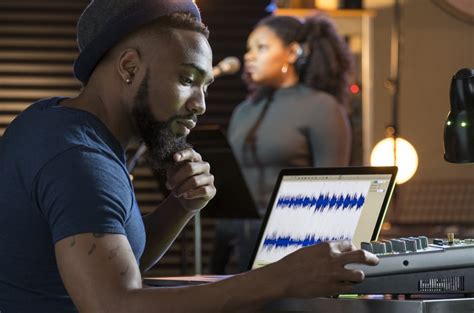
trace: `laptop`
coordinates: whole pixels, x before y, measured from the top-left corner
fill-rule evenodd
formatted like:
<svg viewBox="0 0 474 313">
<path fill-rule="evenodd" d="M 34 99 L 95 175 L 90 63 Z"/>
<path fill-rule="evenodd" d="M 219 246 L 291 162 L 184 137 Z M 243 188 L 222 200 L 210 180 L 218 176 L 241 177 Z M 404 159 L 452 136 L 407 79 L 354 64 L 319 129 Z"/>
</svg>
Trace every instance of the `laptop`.
<svg viewBox="0 0 474 313">
<path fill-rule="evenodd" d="M 280 173 L 273 192 L 248 269 L 255 269 L 270 264 L 303 247 L 333 240 L 352 240 L 355 245 L 360 248 L 360 242 L 372 241 L 377 239 L 394 190 L 397 167 L 342 167 L 338 168 L 303 168 L 283 169 Z M 145 284 L 153 286 L 171 286 L 208 283 L 228 277 L 231 275 L 205 275 L 201 276 L 167 277 L 148 277 L 143 280 Z"/>
</svg>

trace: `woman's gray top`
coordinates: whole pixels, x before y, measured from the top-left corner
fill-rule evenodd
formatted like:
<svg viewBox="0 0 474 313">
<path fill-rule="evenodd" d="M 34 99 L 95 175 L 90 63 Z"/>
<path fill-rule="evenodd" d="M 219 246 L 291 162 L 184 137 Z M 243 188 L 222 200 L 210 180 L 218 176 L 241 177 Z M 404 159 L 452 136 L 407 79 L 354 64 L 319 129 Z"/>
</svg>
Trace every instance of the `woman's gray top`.
<svg viewBox="0 0 474 313">
<path fill-rule="evenodd" d="M 255 133 L 255 151 L 245 141 L 250 129 L 255 125 L 266 105 L 267 99 L 263 99 L 256 103 L 247 100 L 239 104 L 232 115 L 228 131 L 228 138 L 242 171 L 249 188 L 261 214 L 264 214 L 276 180 L 281 169 L 291 167 L 314 167 L 347 166 L 350 158 L 351 142 L 351 131 L 349 121 L 345 110 L 334 97 L 324 92 L 317 91 L 302 84 L 298 84 L 289 88 L 279 89 L 275 92 L 266 112 Z"/>
</svg>

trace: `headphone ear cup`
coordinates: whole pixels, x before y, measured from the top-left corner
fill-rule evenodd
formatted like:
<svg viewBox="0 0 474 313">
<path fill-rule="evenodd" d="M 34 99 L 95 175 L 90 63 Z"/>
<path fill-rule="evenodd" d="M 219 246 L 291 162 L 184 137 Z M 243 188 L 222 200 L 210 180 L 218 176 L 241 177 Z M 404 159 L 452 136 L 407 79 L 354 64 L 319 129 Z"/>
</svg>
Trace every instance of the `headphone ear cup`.
<svg viewBox="0 0 474 313">
<path fill-rule="evenodd" d="M 301 44 L 298 48 L 296 52 L 297 58 L 294 65 L 297 72 L 300 76 L 304 74 L 307 63 L 308 57 L 308 53 L 306 44 Z"/>
<path fill-rule="evenodd" d="M 296 51 L 297 58 L 301 58 L 303 55 L 303 50 L 301 46 L 298 46 L 297 50 Z"/>
<path fill-rule="evenodd" d="M 297 72 L 300 76 L 303 72 L 304 73 L 305 68 L 307 64 L 307 59 L 305 56 L 301 55 L 302 56 L 298 57 L 294 65 Z"/>
</svg>

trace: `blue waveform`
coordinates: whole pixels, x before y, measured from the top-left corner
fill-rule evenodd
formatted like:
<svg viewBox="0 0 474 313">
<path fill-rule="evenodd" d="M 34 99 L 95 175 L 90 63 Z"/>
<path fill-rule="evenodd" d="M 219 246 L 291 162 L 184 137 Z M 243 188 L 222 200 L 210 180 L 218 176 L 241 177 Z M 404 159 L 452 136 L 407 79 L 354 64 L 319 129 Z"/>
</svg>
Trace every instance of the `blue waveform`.
<svg viewBox="0 0 474 313">
<path fill-rule="evenodd" d="M 292 238 L 289 236 L 280 237 L 282 236 L 272 235 L 274 236 L 268 236 L 264 238 L 263 247 L 268 249 L 277 248 L 285 248 L 291 246 L 303 247 L 312 245 L 328 241 L 350 239 L 343 236 L 337 238 L 332 238 L 328 237 L 322 238 L 318 238 L 314 235 L 308 235 L 302 239 Z"/>
<path fill-rule="evenodd" d="M 357 210 L 361 208 L 365 202 L 365 198 L 363 194 L 357 195 L 358 194 L 348 195 L 350 194 L 342 195 L 344 194 L 338 195 L 321 194 L 318 196 L 305 196 L 301 195 L 293 196 L 280 196 L 277 201 L 276 208 L 288 207 L 296 209 L 301 208 L 309 208 L 314 207 L 314 212 L 319 211 L 327 207 L 330 209 L 350 209 L 354 208 Z"/>
</svg>

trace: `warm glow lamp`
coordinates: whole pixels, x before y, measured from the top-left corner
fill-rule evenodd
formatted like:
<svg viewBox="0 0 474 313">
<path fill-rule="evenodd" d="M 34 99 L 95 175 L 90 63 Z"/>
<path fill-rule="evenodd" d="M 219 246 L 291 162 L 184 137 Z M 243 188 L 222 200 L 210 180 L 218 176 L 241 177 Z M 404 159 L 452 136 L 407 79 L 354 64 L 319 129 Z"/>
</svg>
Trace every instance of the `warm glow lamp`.
<svg viewBox="0 0 474 313">
<path fill-rule="evenodd" d="M 396 184 L 402 184 L 412 178 L 416 171 L 418 166 L 418 156 L 414 147 L 406 140 L 402 138 L 390 135 L 378 143 L 377 144 L 372 151 L 370 158 L 370 164 L 373 166 L 389 166 L 396 165 L 398 168 L 398 172 L 396 180 Z"/>
</svg>

